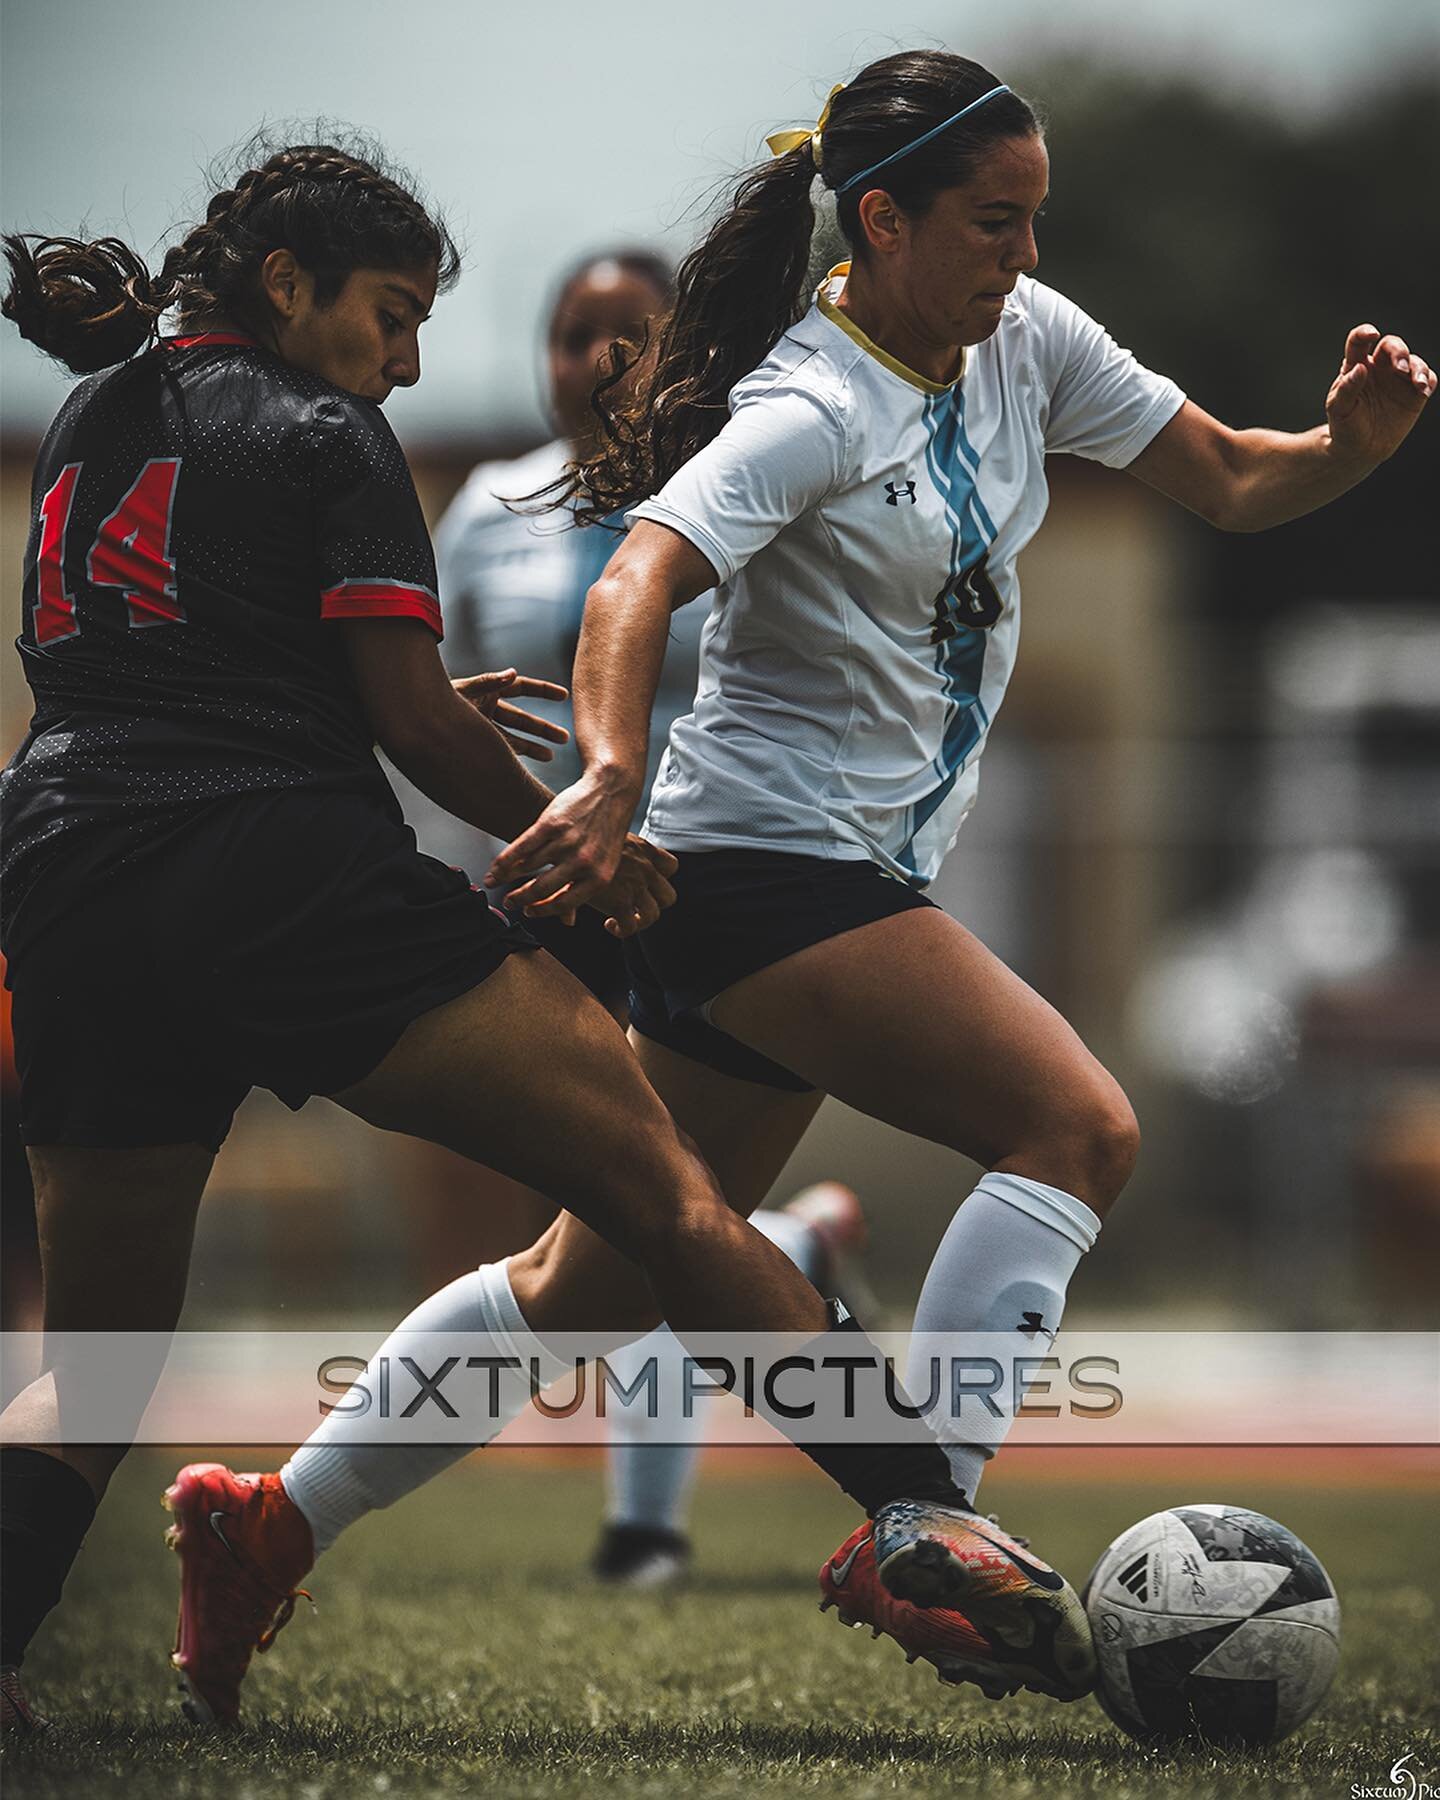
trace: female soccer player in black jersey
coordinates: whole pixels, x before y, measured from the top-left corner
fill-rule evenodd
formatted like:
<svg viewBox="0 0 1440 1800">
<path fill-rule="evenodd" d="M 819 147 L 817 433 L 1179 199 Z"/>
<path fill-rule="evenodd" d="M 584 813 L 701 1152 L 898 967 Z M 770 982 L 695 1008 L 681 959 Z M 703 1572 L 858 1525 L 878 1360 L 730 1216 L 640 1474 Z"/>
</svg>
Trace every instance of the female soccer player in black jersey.
<svg viewBox="0 0 1440 1800">
<path fill-rule="evenodd" d="M 823 1332 L 827 1307 L 783 1255 L 731 1211 L 645 1081 L 610 1015 L 457 872 L 419 854 L 371 752 L 375 740 L 419 787 L 462 819 L 509 840 L 535 821 L 551 798 L 512 755 L 503 727 L 526 723 L 491 680 L 470 704 L 442 672 L 432 550 L 403 456 L 379 409 L 393 389 L 419 379 L 418 329 L 458 269 L 452 242 L 408 189 L 367 158 L 325 145 L 289 147 L 250 166 L 152 276 L 122 242 L 5 239 L 13 279 L 3 309 L 27 337 L 81 375 L 44 442 L 36 469 L 20 651 L 36 701 L 32 728 L 4 776 L 6 953 L 44 1268 L 46 1333 L 172 1330 L 182 1303 L 197 1204 L 235 1108 L 252 1084 L 268 1086 L 295 1108 L 318 1092 L 380 1126 L 439 1141 L 553 1195 L 641 1265 L 665 1315 L 679 1327 Z M 183 1609 L 178 1661 L 199 1717 L 233 1714 L 248 1653 L 309 1561 L 309 1531 L 274 1476 L 253 1481 L 202 1470 L 177 1506 L 187 1581 L 209 1581 L 206 1604 Z M 15 1668 L 59 1590 L 134 1420 L 117 1419 L 114 1445 L 65 1443 L 65 1371 L 52 1368 L 17 1398 L 3 1416 L 5 1717 L 27 1722 Z M 900 1496 L 957 1500 L 939 1449 L 918 1435 L 909 1453 L 816 1452 L 867 1508 Z M 671 897 L 668 856 L 633 838 L 596 903 L 620 936 L 648 924 Z M 256 1557 L 253 1533 L 278 1517 L 287 1544 Z M 229 1634 L 201 1642 L 200 1625 L 224 1617 Z"/>
</svg>

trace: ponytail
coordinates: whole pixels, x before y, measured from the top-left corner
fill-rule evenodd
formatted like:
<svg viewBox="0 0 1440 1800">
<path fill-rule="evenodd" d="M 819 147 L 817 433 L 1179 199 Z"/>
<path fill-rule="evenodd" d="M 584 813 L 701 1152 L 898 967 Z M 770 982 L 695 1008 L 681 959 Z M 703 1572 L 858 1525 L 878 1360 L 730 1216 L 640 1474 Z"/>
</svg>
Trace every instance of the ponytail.
<svg viewBox="0 0 1440 1800">
<path fill-rule="evenodd" d="M 68 238 L 46 238 L 33 234 L 6 234 L 2 241 L 11 279 L 0 310 L 27 339 L 80 375 L 90 373 L 130 358 L 150 337 L 172 297 L 153 281 L 143 261 L 118 238 L 104 238 L 88 243 Z"/>
</svg>

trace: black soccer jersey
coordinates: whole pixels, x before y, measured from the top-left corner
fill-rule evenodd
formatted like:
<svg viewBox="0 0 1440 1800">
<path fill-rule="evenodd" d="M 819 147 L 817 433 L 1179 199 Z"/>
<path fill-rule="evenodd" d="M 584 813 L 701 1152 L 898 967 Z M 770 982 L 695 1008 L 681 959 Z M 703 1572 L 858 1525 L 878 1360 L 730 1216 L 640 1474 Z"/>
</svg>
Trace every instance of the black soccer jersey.
<svg viewBox="0 0 1440 1800">
<path fill-rule="evenodd" d="M 287 365 L 242 335 L 216 333 L 172 340 L 118 370 L 80 382 L 56 417 L 37 462 L 24 584 L 24 629 L 18 644 L 36 703 L 30 733 L 2 778 L 7 919 L 52 858 L 83 879 L 228 796 L 297 786 L 366 792 L 393 807 L 334 620 L 379 616 L 416 616 L 441 635 L 432 548 L 407 464 L 378 406 Z"/>
</svg>

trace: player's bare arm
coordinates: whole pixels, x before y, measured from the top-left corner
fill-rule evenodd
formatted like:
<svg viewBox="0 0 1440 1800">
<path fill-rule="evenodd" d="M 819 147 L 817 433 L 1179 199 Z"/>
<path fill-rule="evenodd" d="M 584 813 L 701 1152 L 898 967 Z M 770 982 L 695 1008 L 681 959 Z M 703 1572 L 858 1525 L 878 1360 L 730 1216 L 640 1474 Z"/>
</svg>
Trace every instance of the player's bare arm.
<svg viewBox="0 0 1440 1800">
<path fill-rule="evenodd" d="M 1436 388 L 1436 374 L 1400 337 L 1366 324 L 1349 332 L 1339 370 L 1326 396 L 1326 423 L 1303 433 L 1229 428 L 1189 400 L 1131 465 L 1128 471 L 1224 531 L 1254 532 L 1298 518 L 1334 500 L 1367 477 L 1401 446 Z"/>
<path fill-rule="evenodd" d="M 715 584 L 716 574 L 704 556 L 682 536 L 661 524 L 638 520 L 589 594 L 575 662 L 576 737 L 584 762 L 584 775 L 552 801 L 540 818 L 498 857 L 486 879 L 490 887 L 523 881 L 510 900 L 539 916 L 585 904 L 612 875 L 626 840 L 626 827 L 642 797 L 651 709 L 662 665 L 671 613 Z"/>
<path fill-rule="evenodd" d="M 519 834 L 538 817 L 550 800 L 549 790 L 521 766 L 496 722 L 456 690 L 440 661 L 433 634 L 420 620 L 382 618 L 352 621 L 343 626 L 353 675 L 376 740 L 395 764 L 427 796 L 465 822 L 507 839 Z"/>
</svg>

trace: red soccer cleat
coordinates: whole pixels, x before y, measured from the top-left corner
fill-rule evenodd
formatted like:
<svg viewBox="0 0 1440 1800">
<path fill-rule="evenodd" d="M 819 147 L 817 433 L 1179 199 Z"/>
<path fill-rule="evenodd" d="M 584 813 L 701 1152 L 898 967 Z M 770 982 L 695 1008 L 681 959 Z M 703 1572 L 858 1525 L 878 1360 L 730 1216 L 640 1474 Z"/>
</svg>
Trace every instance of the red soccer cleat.
<svg viewBox="0 0 1440 1800">
<path fill-rule="evenodd" d="M 874 1518 L 874 1557 L 879 1580 L 892 1596 L 923 1608 L 934 1606 L 959 1609 L 988 1642 L 991 1660 L 1029 1689 L 1062 1700 L 1078 1699 L 1093 1689 L 1097 1673 L 1094 1645 L 1084 1606 L 1068 1581 L 1036 1555 L 1029 1545 L 967 1507 L 901 1499 L 880 1507 Z"/>
<path fill-rule="evenodd" d="M 938 1607 L 922 1608 L 890 1595 L 880 1580 L 875 1562 L 872 1521 L 865 1520 L 821 1568 L 819 1578 L 822 1594 L 821 1611 L 836 1609 L 841 1623 L 853 1627 L 870 1624 L 873 1636 L 889 1636 L 905 1651 L 907 1663 L 922 1658 L 936 1668 L 940 1680 L 955 1685 L 973 1681 L 991 1700 L 1006 1698 L 1022 1686 L 1021 1678 L 997 1664 L 991 1645 L 962 1613 Z"/>
<path fill-rule="evenodd" d="M 52 1723 L 34 1711 L 24 1692 L 18 1667 L 7 1665 L 0 1669 L 0 1731 L 7 1735 L 39 1734 L 50 1729 Z"/>
<path fill-rule="evenodd" d="M 265 1652 L 292 1615 L 297 1597 L 311 1597 L 296 1585 L 314 1562 L 313 1538 L 306 1518 L 288 1497 L 277 1474 L 236 1475 L 220 1464 L 191 1464 L 181 1470 L 162 1500 L 175 1519 L 165 1539 L 181 1558 L 181 1592 L 175 1649 L 170 1660 L 180 1676 L 182 1710 L 194 1724 L 233 1722 L 239 1715 L 239 1690 L 254 1651 Z"/>
</svg>

